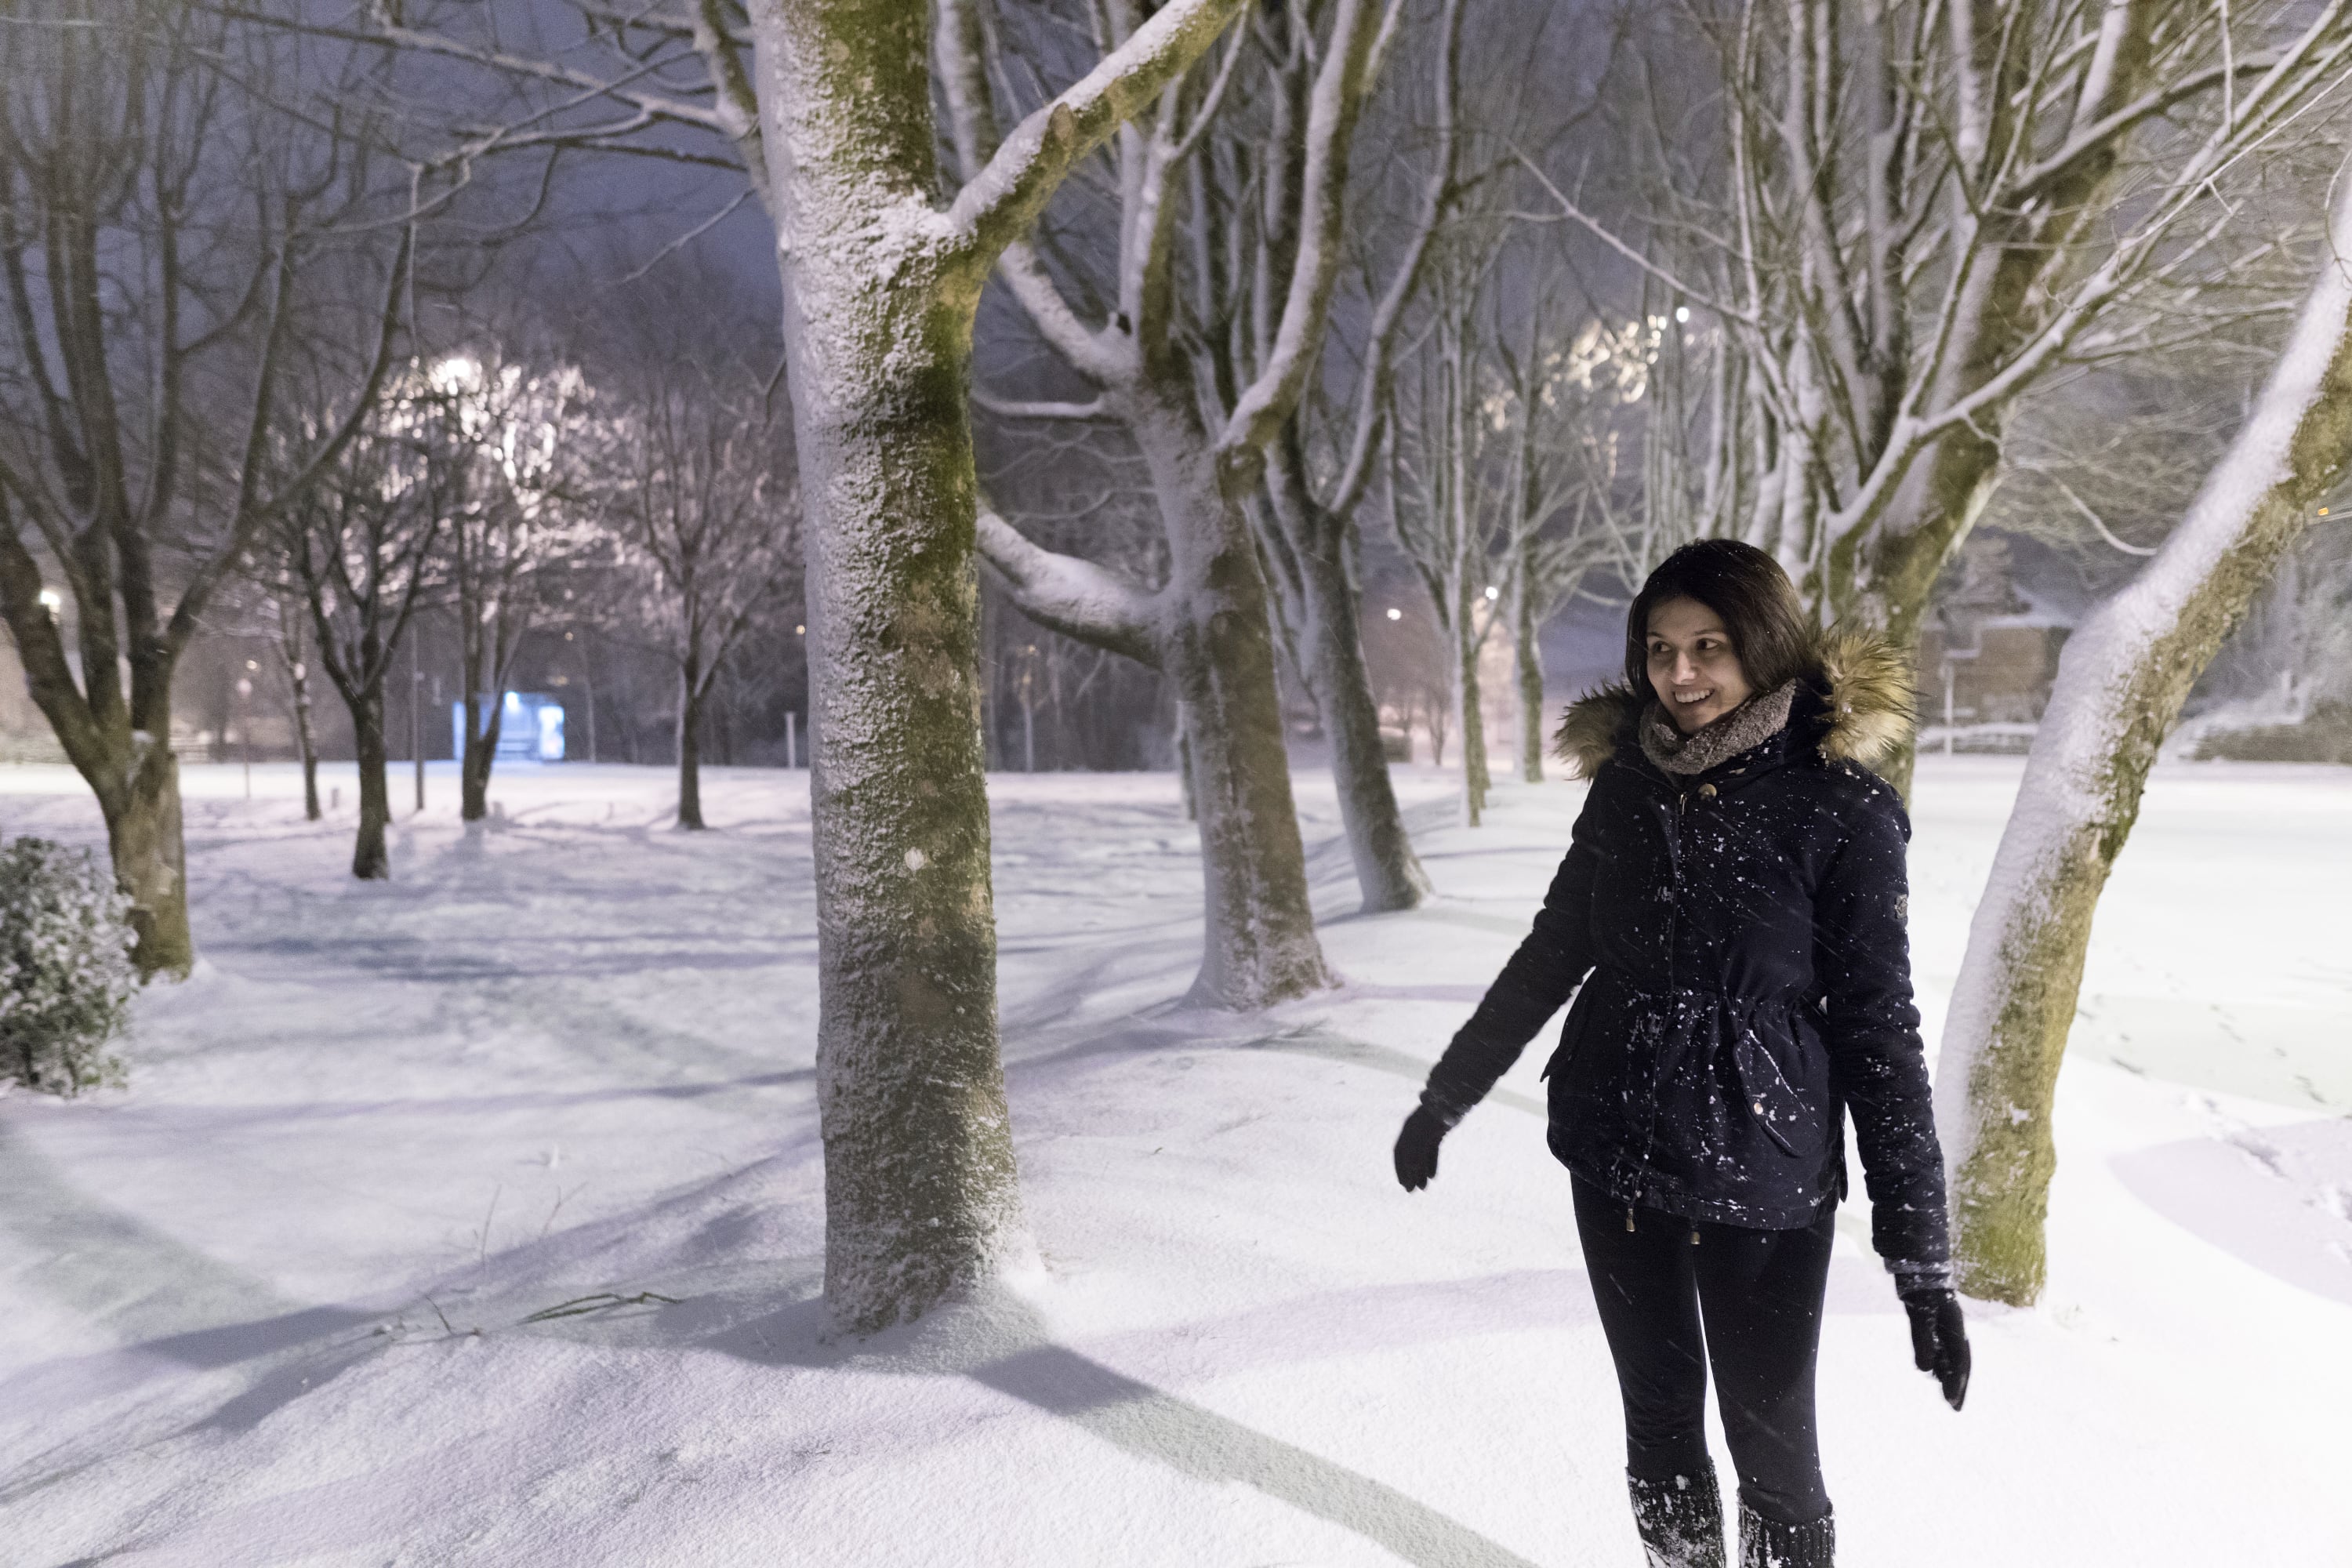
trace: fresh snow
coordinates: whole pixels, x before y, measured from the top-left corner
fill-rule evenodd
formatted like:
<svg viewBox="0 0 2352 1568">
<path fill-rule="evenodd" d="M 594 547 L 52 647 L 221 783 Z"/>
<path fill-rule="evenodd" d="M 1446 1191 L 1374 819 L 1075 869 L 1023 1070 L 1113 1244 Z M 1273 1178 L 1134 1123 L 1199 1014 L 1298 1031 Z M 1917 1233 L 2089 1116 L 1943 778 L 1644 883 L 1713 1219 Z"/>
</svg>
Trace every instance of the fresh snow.
<svg viewBox="0 0 2352 1568">
<path fill-rule="evenodd" d="M 956 1565 L 1634 1564 L 1616 1397 L 1574 1240 L 1565 1177 L 1542 1146 L 1538 1046 L 1449 1140 L 1430 1191 L 1401 1193 L 1387 1152 L 1422 1073 L 1523 931 L 1564 844 L 1581 788 L 1497 784 L 1484 828 L 1454 826 L 1453 782 L 1427 768 L 1399 774 L 1438 899 L 1419 911 L 1361 919 L 1328 781 L 1297 778 L 1325 947 L 1348 987 L 1255 1018 L 1178 1011 L 1200 957 L 1198 843 L 1169 775 L 1005 775 L 992 779 L 1009 1089 L 1038 1265 L 986 1299 L 862 1342 L 830 1335 L 821 1310 L 821 1163 L 812 1086 L 815 963 L 804 773 L 707 771 L 708 836 L 669 829 L 675 784 L 662 769 L 501 769 L 502 822 L 466 834 L 446 768 L 420 819 L 395 769 L 392 882 L 350 880 L 351 770 L 327 769 L 341 815 L 306 825 L 291 769 L 186 768 L 197 975 L 142 997 L 129 1088 L 64 1104 L 19 1091 L 0 1107 L 0 1561 L 16 1565 Z M 1958 1416 L 1918 1372 L 1857 1202 L 1843 1211 L 1822 1364 L 1826 1462 L 1848 1568 L 1978 1564 L 2335 1565 L 2351 1561 L 2352 991 L 2341 879 L 2352 858 L 2352 771 L 2166 763 L 2103 903 L 2058 1111 L 2049 1293 L 2035 1310 L 1971 1310 L 1978 1371 Z M 1911 909 L 1932 1043 L 2021 760 L 1923 757 Z M 0 831 L 99 841 L 95 806 L 66 769 L 0 768 Z"/>
</svg>

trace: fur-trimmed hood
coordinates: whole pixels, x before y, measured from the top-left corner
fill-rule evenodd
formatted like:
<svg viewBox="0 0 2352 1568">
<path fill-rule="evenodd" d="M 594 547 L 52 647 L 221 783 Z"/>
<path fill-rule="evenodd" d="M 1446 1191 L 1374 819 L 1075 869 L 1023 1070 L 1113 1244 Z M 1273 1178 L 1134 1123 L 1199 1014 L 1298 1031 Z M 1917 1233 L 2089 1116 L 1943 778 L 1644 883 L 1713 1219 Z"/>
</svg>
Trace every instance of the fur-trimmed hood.
<svg viewBox="0 0 2352 1568">
<path fill-rule="evenodd" d="M 1891 644 L 1874 633 L 1833 628 L 1817 636 L 1807 679 L 1816 701 L 1800 704 L 1790 723 L 1814 728 L 1814 743 L 1823 758 L 1874 767 L 1897 751 L 1915 721 L 1916 698 L 1912 664 Z M 1591 779 L 1621 747 L 1633 745 L 1633 725 L 1651 695 L 1618 680 L 1590 692 L 1570 704 L 1554 736 L 1554 755 L 1570 765 L 1573 777 Z"/>
</svg>

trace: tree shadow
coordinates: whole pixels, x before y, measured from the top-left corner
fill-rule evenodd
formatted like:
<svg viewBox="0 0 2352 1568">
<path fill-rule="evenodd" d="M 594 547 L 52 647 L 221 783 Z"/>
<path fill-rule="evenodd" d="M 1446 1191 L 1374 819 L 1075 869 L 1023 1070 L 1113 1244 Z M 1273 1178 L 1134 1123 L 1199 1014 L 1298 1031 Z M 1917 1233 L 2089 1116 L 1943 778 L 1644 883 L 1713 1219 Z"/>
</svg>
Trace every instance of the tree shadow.
<svg viewBox="0 0 2352 1568">
<path fill-rule="evenodd" d="M 702 1341 L 700 1346 L 765 1364 L 921 1375 L 959 1375 L 1072 1425 L 1115 1447 L 1200 1482 L 1244 1484 L 1279 1502 L 1348 1531 L 1421 1568 L 1536 1568 L 1529 1560 L 1394 1487 L 1158 1387 L 1047 1339 L 1034 1310 L 1008 1291 L 993 1289 L 935 1311 L 918 1323 L 858 1340 L 833 1336 L 819 1297 L 730 1328 Z"/>
</svg>

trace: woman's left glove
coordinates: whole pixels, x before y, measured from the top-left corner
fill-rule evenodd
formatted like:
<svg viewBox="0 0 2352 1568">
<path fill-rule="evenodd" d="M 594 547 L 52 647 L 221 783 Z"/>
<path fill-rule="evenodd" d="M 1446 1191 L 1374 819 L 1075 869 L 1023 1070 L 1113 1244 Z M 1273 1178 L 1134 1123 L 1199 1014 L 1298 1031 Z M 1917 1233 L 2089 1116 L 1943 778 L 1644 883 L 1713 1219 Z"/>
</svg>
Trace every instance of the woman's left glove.
<svg viewBox="0 0 2352 1568">
<path fill-rule="evenodd" d="M 1947 1284 L 1905 1280 L 1897 1288 L 1908 1316 L 1916 1367 L 1936 1378 L 1948 1405 L 1957 1411 L 1962 1407 L 1970 1373 L 1971 1354 L 1966 1332 L 1964 1314 L 1956 1291 Z"/>
<path fill-rule="evenodd" d="M 1424 1106 L 1408 1115 L 1393 1149 L 1394 1168 L 1400 1184 L 1408 1191 L 1417 1191 L 1425 1186 L 1437 1172 L 1439 1144 L 1448 1129 L 1444 1123 Z"/>
</svg>

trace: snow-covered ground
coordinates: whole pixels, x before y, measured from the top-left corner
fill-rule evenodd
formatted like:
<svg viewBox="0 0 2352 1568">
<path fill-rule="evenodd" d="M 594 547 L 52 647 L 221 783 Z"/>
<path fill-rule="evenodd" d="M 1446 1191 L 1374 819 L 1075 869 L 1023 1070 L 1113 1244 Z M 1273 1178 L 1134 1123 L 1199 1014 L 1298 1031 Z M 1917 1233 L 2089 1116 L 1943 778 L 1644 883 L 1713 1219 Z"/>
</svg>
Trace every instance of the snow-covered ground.
<svg viewBox="0 0 2352 1568">
<path fill-rule="evenodd" d="M 1486 828 L 1457 827 L 1445 780 L 1424 769 L 1401 780 L 1440 899 L 1423 911 L 1358 919 L 1328 783 L 1300 776 L 1325 941 L 1348 988 L 1258 1018 L 1176 1011 L 1197 955 L 1198 858 L 1168 776 L 1005 776 L 993 780 L 1009 1085 L 1040 1269 L 993 1299 L 864 1342 L 830 1336 L 820 1310 L 820 1159 L 810 1074 L 815 1001 L 804 774 L 713 771 L 707 836 L 671 832 L 662 771 L 567 766 L 500 774 L 501 820 L 467 837 L 437 768 L 435 809 L 398 825 L 388 886 L 349 881 L 350 770 L 338 819 L 304 824 L 290 769 L 189 768 L 187 832 L 201 968 L 142 999 L 130 1089 L 65 1105 L 18 1092 L 0 1114 L 0 1563 L 61 1564 L 923 1565 L 1636 1564 L 1623 1494 L 1617 1400 L 1577 1253 L 1564 1177 L 1542 1147 L 1536 1050 L 1451 1140 L 1428 1193 L 1398 1191 L 1387 1150 L 1421 1074 L 1527 925 L 1580 797 L 1576 786 L 1505 787 Z M 2100 914 L 2075 1048 L 2062 1079 L 2050 1291 L 2036 1310 L 1975 1310 L 1977 1374 L 1960 1415 L 1911 1367 L 1904 1321 L 1852 1206 L 1842 1215 L 1822 1384 L 1828 1474 L 1851 1566 L 2352 1564 L 2352 770 L 2165 765 Z M 1914 851 L 1916 948 L 1931 1043 L 2019 760 L 1927 758 Z M 68 773 L 0 767 L 0 829 L 97 841 L 96 811 Z"/>
</svg>

